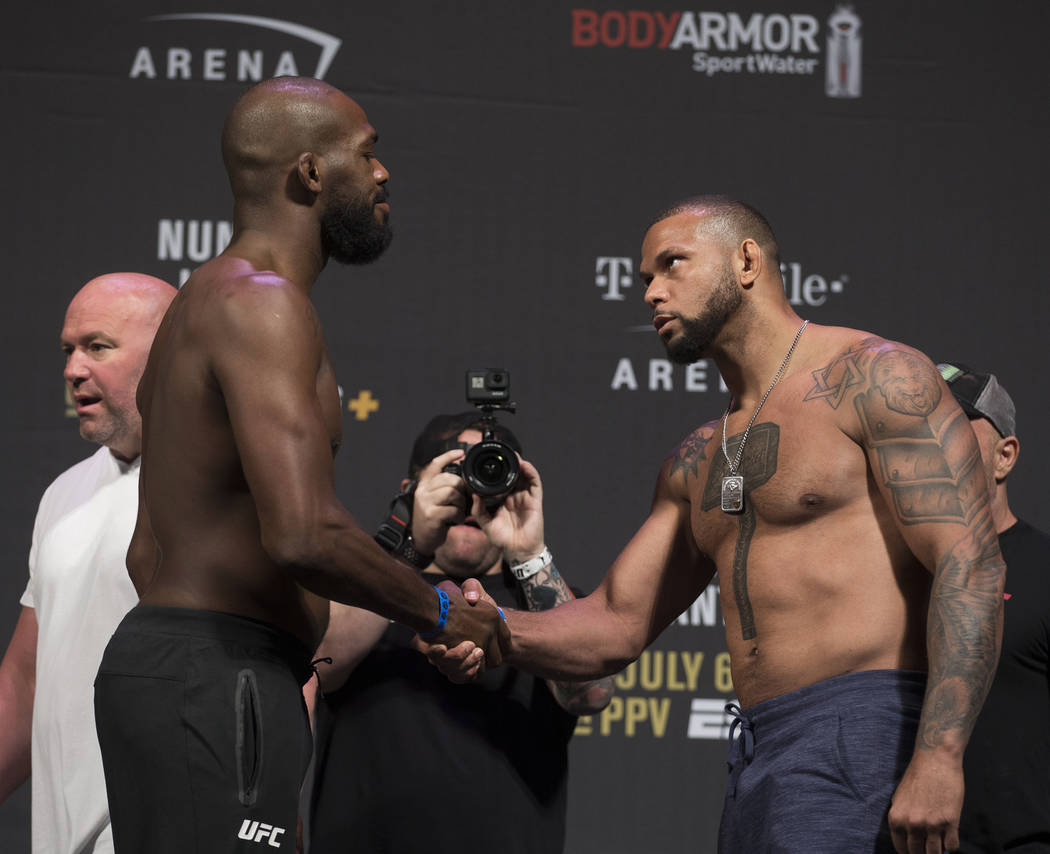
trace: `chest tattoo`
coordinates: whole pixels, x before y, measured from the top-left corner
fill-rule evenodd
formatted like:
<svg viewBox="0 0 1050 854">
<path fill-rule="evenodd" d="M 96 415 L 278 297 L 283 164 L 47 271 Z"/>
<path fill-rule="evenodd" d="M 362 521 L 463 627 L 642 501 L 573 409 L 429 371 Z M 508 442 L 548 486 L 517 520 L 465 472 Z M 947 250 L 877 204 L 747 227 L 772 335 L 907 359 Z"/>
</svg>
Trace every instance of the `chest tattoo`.
<svg viewBox="0 0 1050 854">
<path fill-rule="evenodd" d="M 742 638 L 748 640 L 755 638 L 757 633 L 753 611 L 747 586 L 747 560 L 751 541 L 755 531 L 756 519 L 751 493 L 769 481 L 777 470 L 779 439 L 779 426 L 771 421 L 752 426 L 739 471 L 744 480 L 745 499 L 742 512 L 738 514 L 739 530 L 734 553 L 732 576 L 734 596 L 740 615 Z M 701 503 L 701 509 L 706 512 L 722 505 L 722 477 L 728 473 L 728 466 L 724 457 L 719 455 L 712 460 Z M 743 434 L 737 434 L 727 440 L 727 448 L 732 458 Z"/>
</svg>

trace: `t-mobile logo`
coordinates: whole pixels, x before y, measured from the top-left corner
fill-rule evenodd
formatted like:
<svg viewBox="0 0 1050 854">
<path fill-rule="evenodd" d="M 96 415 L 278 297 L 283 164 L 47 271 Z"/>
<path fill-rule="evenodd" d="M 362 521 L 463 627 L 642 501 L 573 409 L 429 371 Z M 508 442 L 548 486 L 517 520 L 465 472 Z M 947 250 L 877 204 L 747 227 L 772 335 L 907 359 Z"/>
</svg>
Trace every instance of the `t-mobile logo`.
<svg viewBox="0 0 1050 854">
<path fill-rule="evenodd" d="M 621 301 L 625 299 L 620 288 L 631 287 L 632 260 L 628 257 L 620 257 L 600 256 L 596 258 L 595 275 L 595 282 L 597 286 L 605 289 L 606 293 L 602 295 L 602 299 Z"/>
<path fill-rule="evenodd" d="M 270 824 L 244 819 L 237 838 L 260 843 L 265 840 L 270 847 L 281 848 L 280 836 L 286 832 L 284 828 L 275 827 Z"/>
</svg>

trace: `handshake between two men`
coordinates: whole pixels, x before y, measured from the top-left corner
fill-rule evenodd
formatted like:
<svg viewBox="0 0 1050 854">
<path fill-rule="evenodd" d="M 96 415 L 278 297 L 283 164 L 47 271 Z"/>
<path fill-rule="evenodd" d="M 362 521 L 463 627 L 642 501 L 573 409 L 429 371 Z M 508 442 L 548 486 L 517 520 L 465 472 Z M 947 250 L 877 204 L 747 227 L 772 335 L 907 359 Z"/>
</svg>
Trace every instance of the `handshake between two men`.
<svg viewBox="0 0 1050 854">
<path fill-rule="evenodd" d="M 412 548 L 417 554 L 434 555 L 430 562 L 439 562 L 446 574 L 457 580 L 438 583 L 438 589 L 453 596 L 460 592 L 470 606 L 494 609 L 506 624 L 506 612 L 485 592 L 481 577 L 509 572 L 515 579 L 530 611 L 546 610 L 576 597 L 559 573 L 545 544 L 541 478 L 535 466 L 519 457 L 515 489 L 494 501 L 471 489 L 469 481 L 462 475 L 461 464 L 476 437 L 466 435 L 464 445 L 437 455 L 422 471 L 412 490 Z M 500 665 L 513 648 L 512 633 L 506 628 L 498 634 L 498 646 L 486 649 L 468 639 L 452 646 L 442 643 L 429 643 L 421 636 L 415 645 L 454 682 L 471 681 L 485 669 Z"/>
<path fill-rule="evenodd" d="M 415 567 L 440 591 L 442 611 L 434 630 L 419 635 L 413 645 L 454 682 L 474 681 L 485 669 L 495 668 L 517 652 L 513 628 L 524 626 L 529 618 L 576 599 L 574 592 L 555 567 L 545 543 L 542 483 L 536 467 L 521 457 L 522 445 L 512 431 L 491 416 L 491 409 L 513 407 L 472 400 L 483 410 L 433 417 L 413 444 L 407 474 L 375 539 Z M 596 713 L 607 705 L 613 693 L 613 678 L 583 671 L 566 676 L 523 659 L 511 663 L 546 679 L 553 697 L 562 710 L 575 715 Z M 348 655 L 346 642 L 326 644 L 318 651 L 354 666 L 358 656 Z M 507 372 L 483 372 L 486 385 L 503 382 L 492 394 L 504 392 Z M 341 635 L 341 611 L 333 609 L 329 634 Z M 355 634 L 360 638 L 361 613 L 354 614 Z M 322 680 L 326 692 L 343 679 Z M 382 624 L 377 622 L 372 642 L 377 641 Z"/>
</svg>

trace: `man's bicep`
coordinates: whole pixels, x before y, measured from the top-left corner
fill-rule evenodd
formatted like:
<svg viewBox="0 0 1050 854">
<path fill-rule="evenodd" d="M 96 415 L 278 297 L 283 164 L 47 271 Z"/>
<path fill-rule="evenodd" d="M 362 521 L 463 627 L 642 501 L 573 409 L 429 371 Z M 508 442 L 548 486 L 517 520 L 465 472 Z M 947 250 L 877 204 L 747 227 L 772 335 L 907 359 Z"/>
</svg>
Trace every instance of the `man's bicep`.
<svg viewBox="0 0 1050 854">
<path fill-rule="evenodd" d="M 940 557 L 975 527 L 990 519 L 990 507 L 978 450 L 967 451 L 962 436 L 944 436 L 945 444 L 929 441 L 923 449 L 891 448 L 884 445 L 869 453 L 877 482 L 899 531 L 911 550 L 928 569 L 934 571 Z M 958 430 L 971 431 L 963 416 L 947 427 L 950 434 Z M 891 459 L 896 455 L 907 455 L 912 458 L 907 462 Z"/>
<path fill-rule="evenodd" d="M 716 572 L 713 562 L 699 551 L 692 534 L 688 503 L 672 495 L 669 491 L 659 486 L 649 516 L 610 568 L 600 588 L 609 608 L 621 618 L 633 635 L 643 638 L 643 645 L 647 645 L 698 596 Z"/>
<path fill-rule="evenodd" d="M 239 456 L 239 460 L 263 525 L 276 525 L 284 518 L 315 512 L 319 495 L 327 495 L 332 489 L 332 451 L 317 392 L 317 378 L 324 347 L 313 314 L 294 304 L 259 309 L 260 317 L 240 317 L 231 325 L 229 337 L 217 347 L 212 361 L 213 372 L 220 389 Z"/>
<path fill-rule="evenodd" d="M 970 424 L 932 364 L 921 354 L 899 345 L 885 345 L 871 362 L 868 387 L 854 397 L 854 406 L 859 422 L 859 435 L 866 452 L 873 477 L 899 531 L 913 553 L 930 571 L 935 571 L 944 554 L 977 531 L 984 538 L 990 517 L 990 500 L 978 446 Z"/>
</svg>

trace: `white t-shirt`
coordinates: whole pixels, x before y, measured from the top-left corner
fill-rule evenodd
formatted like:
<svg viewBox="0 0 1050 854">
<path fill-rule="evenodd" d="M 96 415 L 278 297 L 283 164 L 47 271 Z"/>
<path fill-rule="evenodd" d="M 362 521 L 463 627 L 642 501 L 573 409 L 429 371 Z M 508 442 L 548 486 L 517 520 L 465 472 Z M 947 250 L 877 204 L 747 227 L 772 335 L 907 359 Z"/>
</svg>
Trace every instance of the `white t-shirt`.
<svg viewBox="0 0 1050 854">
<path fill-rule="evenodd" d="M 38 626 L 35 695 L 32 728 L 32 849 L 35 854 L 76 854 L 113 851 L 104 777 L 94 720 L 93 684 L 104 649 L 120 620 L 139 600 L 127 572 L 125 558 L 136 520 L 139 462 L 123 463 L 102 446 L 95 454 L 64 472 L 44 492 L 36 518 L 29 561 L 30 579 L 20 604 L 34 608 Z"/>
</svg>

